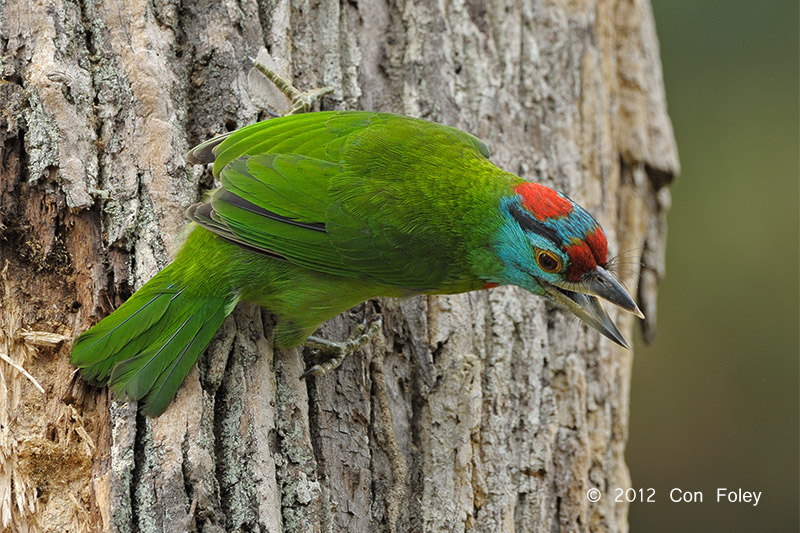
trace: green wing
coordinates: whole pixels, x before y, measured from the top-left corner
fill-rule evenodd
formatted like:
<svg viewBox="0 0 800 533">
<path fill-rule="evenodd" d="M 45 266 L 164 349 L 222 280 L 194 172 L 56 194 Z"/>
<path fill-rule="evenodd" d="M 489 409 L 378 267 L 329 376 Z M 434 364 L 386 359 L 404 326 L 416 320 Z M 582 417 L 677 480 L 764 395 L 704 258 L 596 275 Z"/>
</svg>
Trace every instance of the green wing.
<svg viewBox="0 0 800 533">
<path fill-rule="evenodd" d="M 497 169 L 487 161 L 488 150 L 477 138 L 455 129 L 397 115 L 360 112 L 324 112 L 295 115 L 264 121 L 200 145 L 188 155 L 191 161 L 206 161 L 214 156 L 214 172 L 223 184 L 207 204 L 194 205 L 189 214 L 198 223 L 230 241 L 316 271 L 421 290 L 439 287 L 460 275 L 454 261 L 461 243 L 451 210 L 463 208 L 459 182 L 473 175 Z"/>
</svg>

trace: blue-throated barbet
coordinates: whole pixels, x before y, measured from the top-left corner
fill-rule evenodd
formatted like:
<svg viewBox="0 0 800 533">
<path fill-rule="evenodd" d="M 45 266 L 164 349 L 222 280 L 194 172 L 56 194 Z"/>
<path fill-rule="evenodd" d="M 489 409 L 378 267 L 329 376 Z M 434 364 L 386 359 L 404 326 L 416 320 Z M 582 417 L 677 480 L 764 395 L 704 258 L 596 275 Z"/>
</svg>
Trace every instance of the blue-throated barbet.
<svg viewBox="0 0 800 533">
<path fill-rule="evenodd" d="M 187 211 L 193 226 L 175 259 L 114 312 L 75 340 L 71 358 L 89 382 L 108 383 L 117 396 L 141 400 L 146 414 L 157 415 L 165 410 L 190 369 L 238 301 L 245 300 L 263 306 L 276 316 L 275 342 L 278 347 L 298 346 L 328 319 L 369 298 L 429 294 L 453 294 L 502 285 L 516 285 L 557 302 L 616 343 L 626 346 L 625 340 L 603 308 L 598 296 L 642 317 L 634 301 L 607 269 L 606 235 L 592 216 L 563 194 L 501 170 L 489 161 L 487 146 L 470 134 L 431 122 L 391 114 L 343 111 L 298 114 L 263 121 L 211 140 L 191 150 L 186 160 L 193 163 L 213 162 L 213 173 L 222 183 L 208 201 L 194 205 Z"/>
</svg>

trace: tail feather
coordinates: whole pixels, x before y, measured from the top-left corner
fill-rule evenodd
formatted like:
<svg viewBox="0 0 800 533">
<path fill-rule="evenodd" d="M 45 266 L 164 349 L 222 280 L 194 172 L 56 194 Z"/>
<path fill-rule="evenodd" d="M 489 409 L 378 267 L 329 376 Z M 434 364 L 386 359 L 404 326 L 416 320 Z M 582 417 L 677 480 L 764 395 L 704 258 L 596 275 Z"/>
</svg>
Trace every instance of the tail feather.
<svg viewBox="0 0 800 533">
<path fill-rule="evenodd" d="M 226 301 L 216 298 L 195 302 L 191 302 L 162 333 L 147 348 L 137 355 L 117 364 L 111 374 L 109 382 L 111 389 L 118 395 L 138 400 L 144 399 L 143 411 L 148 414 L 160 414 L 169 404 L 183 380 L 200 354 L 206 347 L 230 311 Z"/>
<path fill-rule="evenodd" d="M 146 414 L 157 415 L 164 411 L 176 393 L 178 389 L 199 355 L 206 347 L 220 327 L 226 316 L 230 313 L 230 309 L 224 307 L 217 310 L 210 319 L 203 324 L 188 343 L 184 346 L 179 355 L 165 371 L 160 376 L 144 400 L 144 410 Z"/>
<path fill-rule="evenodd" d="M 172 269 L 168 266 L 143 287 L 116 311 L 76 339 L 70 360 L 81 369 L 85 378 L 95 383 L 108 384 L 117 396 L 143 401 L 143 412 L 154 417 L 164 411 L 192 366 L 235 305 L 235 296 L 197 296 L 186 291 L 178 280 L 174 280 Z"/>
<path fill-rule="evenodd" d="M 136 337 L 142 333 L 146 332 L 163 317 L 170 305 L 171 296 L 179 292 L 169 280 L 169 272 L 165 269 L 156 276 L 112 314 L 78 337 L 73 345 L 71 360 L 73 364 L 83 369 L 83 375 L 86 380 L 93 383 L 105 383 L 114 365 L 124 358 L 124 353 L 137 349 L 130 343 L 134 341 L 145 342 L 147 337 Z"/>
</svg>

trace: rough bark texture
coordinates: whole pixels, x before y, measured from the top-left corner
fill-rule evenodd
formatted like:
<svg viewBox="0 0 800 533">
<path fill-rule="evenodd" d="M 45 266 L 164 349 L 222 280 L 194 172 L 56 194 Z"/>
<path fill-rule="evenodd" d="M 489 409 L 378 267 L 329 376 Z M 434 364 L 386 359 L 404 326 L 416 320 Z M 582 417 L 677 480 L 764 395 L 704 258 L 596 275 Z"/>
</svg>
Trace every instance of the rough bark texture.
<svg viewBox="0 0 800 533">
<path fill-rule="evenodd" d="M 679 164 L 665 104 L 654 24 L 647 0 L 500 1 L 304 0 L 174 1 L 0 0 L 0 352 L 29 371 L 44 388 L 44 395 L 20 371 L 0 360 L 0 527 L 15 531 L 586 531 L 627 531 L 627 504 L 614 502 L 613 489 L 630 485 L 624 458 L 632 356 L 543 300 L 510 287 L 451 297 L 369 302 L 324 326 L 324 336 L 342 338 L 365 316 L 380 312 L 385 322 L 379 339 L 328 377 L 299 381 L 305 363 L 299 350 L 273 354 L 269 313 L 242 304 L 226 323 L 166 414 L 153 420 L 137 415 L 136 406 L 110 400 L 106 391 L 83 385 L 67 361 L 72 338 L 115 308 L 168 261 L 188 207 L 213 185 L 208 170 L 186 166 L 184 151 L 209 136 L 266 118 L 255 104 L 261 82 L 249 61 L 263 47 L 286 64 L 300 89 L 329 84 L 336 92 L 321 103 L 324 109 L 375 109 L 423 117 L 472 131 L 492 146 L 495 163 L 526 178 L 558 187 L 595 214 L 608 232 L 612 254 L 623 252 L 626 280 L 648 316 L 644 335 L 652 335 L 657 283 L 663 272 L 668 185 Z M 631 334 L 633 318 L 619 316 L 622 331 Z M 599 488 L 603 499 L 591 504 L 585 493 Z"/>
</svg>

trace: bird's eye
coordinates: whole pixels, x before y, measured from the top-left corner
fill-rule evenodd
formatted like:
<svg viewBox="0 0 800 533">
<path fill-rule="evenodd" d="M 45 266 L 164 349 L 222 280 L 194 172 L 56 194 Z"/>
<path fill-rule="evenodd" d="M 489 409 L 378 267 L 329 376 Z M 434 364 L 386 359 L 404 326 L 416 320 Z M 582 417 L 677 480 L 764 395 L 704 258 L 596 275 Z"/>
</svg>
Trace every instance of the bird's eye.
<svg viewBox="0 0 800 533">
<path fill-rule="evenodd" d="M 551 252 L 543 250 L 536 250 L 535 257 L 538 265 L 544 272 L 553 273 L 560 271 L 562 267 L 562 262 L 556 255 Z"/>
</svg>

